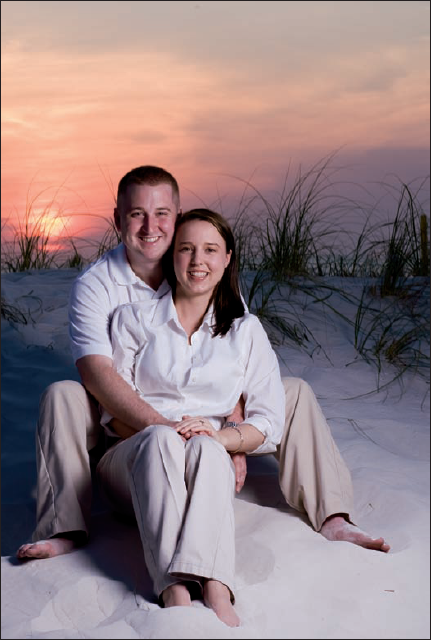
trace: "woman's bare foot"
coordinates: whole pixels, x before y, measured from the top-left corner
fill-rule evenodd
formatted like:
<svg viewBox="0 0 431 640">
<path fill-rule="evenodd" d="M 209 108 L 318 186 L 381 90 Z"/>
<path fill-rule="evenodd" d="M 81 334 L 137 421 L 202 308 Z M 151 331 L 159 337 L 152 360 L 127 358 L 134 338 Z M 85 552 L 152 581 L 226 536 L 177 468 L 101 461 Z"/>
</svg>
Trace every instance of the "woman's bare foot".
<svg viewBox="0 0 431 640">
<path fill-rule="evenodd" d="M 390 546 L 386 543 L 382 537 L 375 539 L 357 527 L 346 521 L 345 517 L 338 515 L 333 515 L 326 520 L 322 526 L 320 533 L 329 540 L 334 541 L 346 541 L 370 549 L 386 552 L 390 551 Z"/>
<path fill-rule="evenodd" d="M 66 538 L 57 537 L 46 540 L 42 540 L 32 543 L 21 545 L 17 551 L 16 556 L 20 559 L 42 559 L 54 557 L 60 555 L 69 553 L 79 546 L 75 540 Z"/>
<path fill-rule="evenodd" d="M 191 606 L 191 599 L 190 594 L 187 587 L 184 583 L 176 583 L 166 588 L 162 593 L 162 598 L 165 608 L 169 607 L 178 606 Z"/>
<path fill-rule="evenodd" d="M 227 586 L 220 582 L 215 580 L 207 580 L 204 585 L 203 593 L 205 605 L 213 610 L 221 621 L 231 627 L 236 627 L 240 625 L 240 621 L 231 602 L 230 596 L 230 592 Z"/>
</svg>

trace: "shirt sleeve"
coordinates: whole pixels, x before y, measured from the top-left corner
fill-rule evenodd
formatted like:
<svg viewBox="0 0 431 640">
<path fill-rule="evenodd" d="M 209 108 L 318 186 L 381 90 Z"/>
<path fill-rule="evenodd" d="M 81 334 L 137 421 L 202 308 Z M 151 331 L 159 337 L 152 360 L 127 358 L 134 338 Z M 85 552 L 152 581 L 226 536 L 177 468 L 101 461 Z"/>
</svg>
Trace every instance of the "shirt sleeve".
<svg viewBox="0 0 431 640">
<path fill-rule="evenodd" d="M 115 368 L 121 377 L 138 393 L 139 392 L 135 384 L 135 358 L 138 351 L 141 347 L 143 343 L 144 335 L 136 336 L 137 332 L 141 334 L 138 313 L 130 304 L 125 304 L 117 308 L 112 317 L 110 325 L 110 330 L 112 349 L 112 356 Z M 109 423 L 113 416 L 108 413 L 106 409 L 102 406 L 101 411 L 101 423 L 111 435 L 118 435 L 109 427 Z"/>
<path fill-rule="evenodd" d="M 126 382 L 136 391 L 138 391 L 135 382 L 135 364 L 136 356 L 143 346 L 146 339 L 144 326 L 137 307 L 136 306 L 127 304 L 117 308 L 113 315 L 111 325 L 111 338 L 114 364 L 117 371 Z"/>
<path fill-rule="evenodd" d="M 108 292 L 101 283 L 94 279 L 90 281 L 85 278 L 78 278 L 72 287 L 69 302 L 69 336 L 72 355 L 75 362 L 86 355 L 101 355 L 112 358 L 112 350 L 109 333 L 110 313 L 110 301 Z"/>
<path fill-rule="evenodd" d="M 277 356 L 271 345 L 266 332 L 257 317 L 251 315 L 252 320 L 250 328 L 248 344 L 249 348 L 248 359 L 246 366 L 243 395 L 245 402 L 245 413 L 244 422 L 252 425 L 265 435 L 265 440 L 252 454 L 258 454 L 274 452 L 281 439 L 283 433 L 285 420 L 285 393 L 281 378 L 280 370 Z"/>
</svg>

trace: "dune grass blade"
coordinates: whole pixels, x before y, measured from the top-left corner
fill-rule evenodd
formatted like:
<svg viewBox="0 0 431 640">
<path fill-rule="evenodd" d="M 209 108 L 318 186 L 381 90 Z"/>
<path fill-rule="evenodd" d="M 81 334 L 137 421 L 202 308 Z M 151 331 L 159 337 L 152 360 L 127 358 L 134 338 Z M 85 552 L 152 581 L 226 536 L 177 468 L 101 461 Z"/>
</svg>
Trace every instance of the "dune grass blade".
<svg viewBox="0 0 431 640">
<path fill-rule="evenodd" d="M 384 246 L 384 259 L 381 277 L 380 292 L 382 296 L 392 295 L 402 290 L 405 279 L 410 276 L 429 276 L 427 225 L 427 220 L 417 196 L 408 184 L 401 183 L 399 192 L 395 218 L 393 222 L 384 224 L 382 229 L 389 228 L 390 232 L 389 239 L 378 242 L 375 246 Z"/>
<path fill-rule="evenodd" d="M 1 317 L 9 321 L 22 324 L 28 324 L 28 320 L 24 313 L 16 306 L 10 304 L 6 302 L 3 296 L 1 296 Z"/>
<path fill-rule="evenodd" d="M 260 318 L 274 346 L 288 345 L 301 349 L 311 356 L 320 350 L 330 359 L 307 325 L 307 313 L 320 307 L 328 320 L 336 316 L 352 336 L 352 342 L 360 358 L 376 367 L 378 377 L 387 364 L 396 368 L 395 380 L 400 380 L 405 371 L 415 371 L 426 378 L 429 365 L 429 251 L 428 220 L 419 196 L 427 178 L 416 187 L 398 180 L 395 184 L 381 184 L 392 195 L 395 205 L 394 221 L 383 223 L 370 221 L 379 218 L 379 202 L 370 209 L 363 203 L 330 194 L 330 188 L 336 186 L 332 179 L 337 170 L 332 167 L 335 152 L 317 163 L 308 171 L 299 171 L 291 178 L 289 165 L 282 188 L 274 202 L 248 180 L 237 178 L 243 185 L 240 201 L 233 215 L 223 211 L 222 198 L 216 207 L 230 220 L 235 237 L 242 293 L 250 310 Z M 64 222 L 63 246 L 66 242 L 72 251 L 62 262 L 55 244 L 51 246 L 54 222 L 67 218 L 57 201 L 58 192 L 42 206 L 45 189 L 31 199 L 28 192 L 23 222 L 18 222 L 11 246 L 2 241 L 2 270 L 13 271 L 62 267 L 81 269 L 118 245 L 121 239 L 113 220 L 102 215 L 88 213 L 72 215 L 103 221 L 103 226 L 86 227 L 86 238 L 67 236 Z M 346 213 L 354 213 L 356 222 L 366 218 L 360 230 L 353 233 L 336 225 L 342 222 Z M 2 317 L 24 322 L 25 314 L 11 308 L 2 299 Z M 369 279 L 358 296 L 355 288 L 345 287 L 351 277 Z M 113 183 L 104 176 L 115 202 Z M 328 276 L 341 278 L 334 283 L 328 282 Z M 297 291 L 304 295 L 299 303 Z"/>
</svg>

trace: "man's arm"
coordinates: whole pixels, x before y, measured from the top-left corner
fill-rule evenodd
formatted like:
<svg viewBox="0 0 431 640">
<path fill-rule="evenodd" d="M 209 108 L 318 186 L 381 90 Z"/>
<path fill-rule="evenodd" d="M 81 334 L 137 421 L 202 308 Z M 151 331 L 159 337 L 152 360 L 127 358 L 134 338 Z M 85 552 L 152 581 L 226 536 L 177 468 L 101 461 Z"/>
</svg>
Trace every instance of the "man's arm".
<svg viewBox="0 0 431 640">
<path fill-rule="evenodd" d="M 244 411 L 245 403 L 243 395 L 241 395 L 236 405 L 233 410 L 232 414 L 226 418 L 226 421 L 239 423 L 243 422 L 244 418 Z"/>
<path fill-rule="evenodd" d="M 133 434 L 131 430 L 137 432 L 152 424 L 165 424 L 169 426 L 175 426 L 176 422 L 168 420 L 141 398 L 136 392 L 119 374 L 113 366 L 113 362 L 109 357 L 98 355 L 91 355 L 80 358 L 75 362 L 83 384 L 86 388 L 106 410 L 110 414 L 119 421 L 117 425 L 123 423 L 130 427 L 129 433 L 125 431 L 117 434 L 123 437 L 128 437 Z"/>
<path fill-rule="evenodd" d="M 231 458 L 235 468 L 235 473 L 236 483 L 235 488 L 237 493 L 240 492 L 244 485 L 247 472 L 246 454 L 241 452 L 231 454 Z M 227 423 L 228 422 L 242 423 L 244 419 L 244 409 L 245 403 L 242 394 L 231 415 L 226 418 Z"/>
</svg>

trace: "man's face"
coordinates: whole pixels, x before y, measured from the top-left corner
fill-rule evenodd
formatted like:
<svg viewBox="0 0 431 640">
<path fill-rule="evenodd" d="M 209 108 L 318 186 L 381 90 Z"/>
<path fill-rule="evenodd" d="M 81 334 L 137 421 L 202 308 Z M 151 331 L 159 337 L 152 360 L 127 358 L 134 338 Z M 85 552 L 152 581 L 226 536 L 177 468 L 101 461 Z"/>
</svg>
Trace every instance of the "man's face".
<svg viewBox="0 0 431 640">
<path fill-rule="evenodd" d="M 127 256 L 131 266 L 139 271 L 139 267 L 151 266 L 159 262 L 171 244 L 174 232 L 178 208 L 174 200 L 171 184 L 162 183 L 157 185 L 130 185 L 124 195 L 120 198 L 114 213 L 116 226 L 127 251 Z"/>
</svg>

